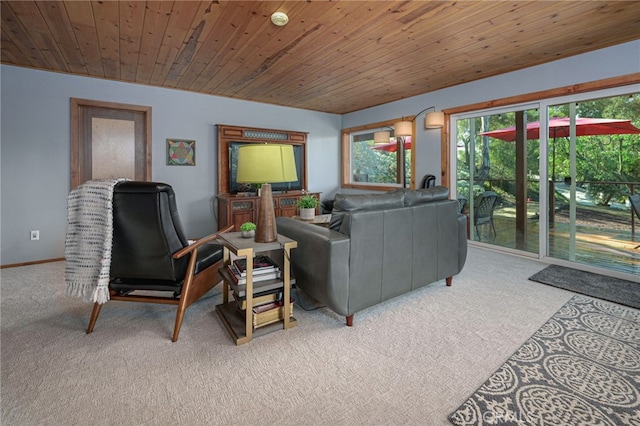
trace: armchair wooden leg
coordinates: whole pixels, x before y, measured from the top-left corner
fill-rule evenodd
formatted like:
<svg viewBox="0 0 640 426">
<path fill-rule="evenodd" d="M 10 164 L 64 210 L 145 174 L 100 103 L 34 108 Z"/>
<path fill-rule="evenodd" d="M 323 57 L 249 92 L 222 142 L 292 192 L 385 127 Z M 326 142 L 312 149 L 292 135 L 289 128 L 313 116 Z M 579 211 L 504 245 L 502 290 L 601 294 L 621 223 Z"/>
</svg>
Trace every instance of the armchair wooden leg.
<svg viewBox="0 0 640 426">
<path fill-rule="evenodd" d="M 187 308 L 187 304 L 186 295 L 183 294 L 181 297 L 181 300 L 178 306 L 176 317 L 176 323 L 175 321 L 174 331 L 172 339 L 172 342 L 177 342 L 179 334 L 185 313 Z"/>
<path fill-rule="evenodd" d="M 86 333 L 88 334 L 92 332 L 94 328 L 96 322 L 101 310 L 102 304 L 96 303 L 94 303 L 94 305 L 90 319 L 88 327 Z"/>
<path fill-rule="evenodd" d="M 177 342 L 182 322 L 184 315 L 184 310 L 182 310 L 182 312 L 179 308 L 177 313 L 173 336 L 172 338 L 172 342 Z"/>
<path fill-rule="evenodd" d="M 446 278 L 446 286 L 451 286 L 452 284 L 452 276 Z"/>
</svg>

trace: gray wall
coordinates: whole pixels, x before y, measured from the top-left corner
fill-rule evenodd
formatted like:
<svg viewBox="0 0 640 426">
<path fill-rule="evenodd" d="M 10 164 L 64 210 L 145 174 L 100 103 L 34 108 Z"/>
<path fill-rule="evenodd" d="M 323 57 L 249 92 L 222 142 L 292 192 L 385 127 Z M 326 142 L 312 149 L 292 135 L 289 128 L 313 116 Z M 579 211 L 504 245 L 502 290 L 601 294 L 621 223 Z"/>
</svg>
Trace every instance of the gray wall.
<svg viewBox="0 0 640 426">
<path fill-rule="evenodd" d="M 171 184 L 176 190 L 181 216 L 189 236 L 198 237 L 216 229 L 212 200 L 215 194 L 217 173 L 215 124 L 242 125 L 309 132 L 309 190 L 323 192 L 323 198 L 330 198 L 340 190 L 340 129 L 413 114 L 432 104 L 441 109 L 640 72 L 640 40 L 527 69 L 457 86 L 341 116 L 158 88 L 24 69 L 4 65 L 0 67 L 1 89 L 1 208 L 0 265 L 62 257 L 64 253 L 64 236 L 66 228 L 66 196 L 69 190 L 69 97 L 152 106 L 153 110 L 153 179 Z M 417 177 L 430 173 L 440 176 L 440 132 L 417 128 L 415 152 Z M 197 140 L 197 165 L 193 167 L 165 166 L 165 138 L 184 138 Z M 30 242 L 28 232 L 33 229 L 40 229 L 40 241 Z"/>
<path fill-rule="evenodd" d="M 1 265 L 63 257 L 66 226 L 66 197 L 70 189 L 70 97 L 152 106 L 152 179 L 172 185 L 176 191 L 179 210 L 188 237 L 202 236 L 217 229 L 212 201 L 217 189 L 217 157 L 216 124 L 241 125 L 308 132 L 308 174 L 309 190 L 323 193 L 323 198 L 331 197 L 339 187 L 341 117 L 337 115 L 204 95 L 189 92 L 46 72 L 3 65 L 1 69 Z M 196 139 L 196 167 L 166 166 L 166 138 Z M 40 241 L 29 241 L 30 230 L 40 230 Z"/>
<path fill-rule="evenodd" d="M 348 114 L 343 116 L 343 127 L 348 128 L 398 117 L 412 115 L 429 106 L 434 106 L 439 110 L 466 105 L 582 83 L 631 74 L 640 72 L 640 41 L 634 41 L 530 68 L 432 92 L 422 95 Z M 411 146 L 416 163 L 416 181 L 418 185 L 422 176 L 426 174 L 433 174 L 437 176 L 437 182 L 440 183 L 441 162 L 440 135 L 439 130 L 423 130 L 424 114 L 418 117 L 419 122 L 416 126 L 416 143 Z"/>
</svg>

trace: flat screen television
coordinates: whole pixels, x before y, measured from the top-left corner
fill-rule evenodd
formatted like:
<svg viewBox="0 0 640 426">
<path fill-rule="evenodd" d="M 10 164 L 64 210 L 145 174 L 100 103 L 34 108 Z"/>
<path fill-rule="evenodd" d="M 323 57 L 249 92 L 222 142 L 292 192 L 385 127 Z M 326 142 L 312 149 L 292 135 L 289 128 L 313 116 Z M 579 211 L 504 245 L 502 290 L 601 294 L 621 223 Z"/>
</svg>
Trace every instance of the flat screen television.
<svg viewBox="0 0 640 426">
<path fill-rule="evenodd" d="M 238 147 L 253 143 L 247 142 L 229 142 L 228 146 L 229 162 L 229 187 L 230 193 L 235 194 L 239 192 L 257 192 L 256 184 L 237 183 L 237 169 Z M 293 150 L 298 180 L 293 182 L 271 183 L 272 191 L 290 191 L 303 189 L 304 169 L 304 146 L 293 144 Z"/>
</svg>

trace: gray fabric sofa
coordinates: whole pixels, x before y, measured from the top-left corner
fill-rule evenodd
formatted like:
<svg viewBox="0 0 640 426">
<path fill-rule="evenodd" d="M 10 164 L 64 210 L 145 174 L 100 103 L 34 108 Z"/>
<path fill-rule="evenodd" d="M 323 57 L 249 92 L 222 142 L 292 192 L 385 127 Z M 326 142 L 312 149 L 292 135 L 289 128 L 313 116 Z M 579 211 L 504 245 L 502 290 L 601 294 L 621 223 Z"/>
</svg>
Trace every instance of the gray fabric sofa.
<svg viewBox="0 0 640 426">
<path fill-rule="evenodd" d="M 336 194 L 329 228 L 323 227 L 284 217 L 277 218 L 277 232 L 298 241 L 298 246 L 290 256 L 297 287 L 338 314 L 346 316 L 347 325 L 352 325 L 354 313 L 428 284 L 444 279 L 449 287 L 453 276 L 462 270 L 467 257 L 466 217 L 458 213 L 458 201 L 449 199 L 448 187 L 438 187 L 415 190 L 402 189 L 378 194 Z"/>
</svg>

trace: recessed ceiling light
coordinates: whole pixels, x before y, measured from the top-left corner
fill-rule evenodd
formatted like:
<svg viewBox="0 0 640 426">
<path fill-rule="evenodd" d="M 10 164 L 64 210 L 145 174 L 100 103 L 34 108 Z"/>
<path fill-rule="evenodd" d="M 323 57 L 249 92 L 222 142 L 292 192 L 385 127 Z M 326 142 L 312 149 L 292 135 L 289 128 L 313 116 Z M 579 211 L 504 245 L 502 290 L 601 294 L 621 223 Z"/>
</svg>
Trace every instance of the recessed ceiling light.
<svg viewBox="0 0 640 426">
<path fill-rule="evenodd" d="M 271 22 L 277 26 L 283 26 L 287 24 L 289 19 L 285 12 L 274 12 L 271 16 Z"/>
</svg>

